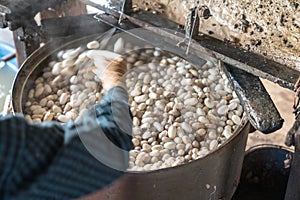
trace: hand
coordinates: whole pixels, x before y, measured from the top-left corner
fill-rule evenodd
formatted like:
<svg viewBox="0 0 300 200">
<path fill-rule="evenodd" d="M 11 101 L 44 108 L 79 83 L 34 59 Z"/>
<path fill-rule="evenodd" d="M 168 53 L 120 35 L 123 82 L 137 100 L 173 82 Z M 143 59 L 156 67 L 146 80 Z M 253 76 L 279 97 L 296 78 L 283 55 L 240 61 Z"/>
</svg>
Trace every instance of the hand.
<svg viewBox="0 0 300 200">
<path fill-rule="evenodd" d="M 98 77 L 102 82 L 102 86 L 105 91 L 107 91 L 113 87 L 117 86 L 121 86 L 125 88 L 125 85 L 121 79 L 126 72 L 127 69 L 126 66 L 125 58 L 121 56 L 122 55 L 110 51 L 104 50 L 90 50 L 87 54 L 88 57 L 94 60 L 94 64 L 95 64 L 94 68 L 92 70 Z"/>
</svg>

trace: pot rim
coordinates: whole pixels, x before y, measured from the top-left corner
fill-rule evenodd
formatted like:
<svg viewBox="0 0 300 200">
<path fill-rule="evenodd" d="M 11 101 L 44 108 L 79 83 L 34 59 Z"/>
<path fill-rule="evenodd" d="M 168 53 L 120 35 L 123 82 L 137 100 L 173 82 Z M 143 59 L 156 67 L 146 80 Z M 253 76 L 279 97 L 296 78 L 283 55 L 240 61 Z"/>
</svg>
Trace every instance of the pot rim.
<svg viewBox="0 0 300 200">
<path fill-rule="evenodd" d="M 253 146 L 248 149 L 245 154 L 245 156 L 246 156 L 251 153 L 257 150 L 262 149 L 277 149 L 284 150 L 289 152 L 294 153 L 294 149 L 292 147 L 288 147 L 275 144 L 259 144 L 254 146 Z"/>
</svg>

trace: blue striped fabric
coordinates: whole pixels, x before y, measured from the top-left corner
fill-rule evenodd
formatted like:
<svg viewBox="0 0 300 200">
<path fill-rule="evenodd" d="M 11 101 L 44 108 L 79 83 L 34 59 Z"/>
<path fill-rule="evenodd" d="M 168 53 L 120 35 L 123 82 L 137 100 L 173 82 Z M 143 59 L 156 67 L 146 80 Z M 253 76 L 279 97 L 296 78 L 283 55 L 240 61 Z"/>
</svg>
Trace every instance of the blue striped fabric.
<svg viewBox="0 0 300 200">
<path fill-rule="evenodd" d="M 93 150 L 102 145 L 100 149 L 107 148 L 104 143 L 95 139 L 98 130 L 103 131 L 106 137 L 114 144 L 118 147 L 123 150 L 119 161 L 125 169 L 128 165 L 128 151 L 133 147 L 130 134 L 132 126 L 131 120 L 131 116 L 126 116 L 126 112 L 130 114 L 127 102 L 128 97 L 124 89 L 120 87 L 115 87 L 109 91 L 103 98 L 100 103 L 96 105 L 87 112 L 83 119 L 93 116 L 93 121 L 80 120 L 63 125 L 56 122 L 50 122 L 39 124 L 28 123 L 21 115 L 1 117 L 0 120 L 0 199 L 36 200 L 39 199 L 71 199 L 80 197 L 105 187 L 121 176 L 124 172 L 118 169 L 113 169 L 96 159 L 97 155 L 90 154 Z M 126 119 L 122 126 L 117 123 L 124 120 L 119 118 Z M 90 145 L 89 141 L 93 141 L 93 145 Z M 83 137 L 88 140 L 82 140 Z"/>
</svg>

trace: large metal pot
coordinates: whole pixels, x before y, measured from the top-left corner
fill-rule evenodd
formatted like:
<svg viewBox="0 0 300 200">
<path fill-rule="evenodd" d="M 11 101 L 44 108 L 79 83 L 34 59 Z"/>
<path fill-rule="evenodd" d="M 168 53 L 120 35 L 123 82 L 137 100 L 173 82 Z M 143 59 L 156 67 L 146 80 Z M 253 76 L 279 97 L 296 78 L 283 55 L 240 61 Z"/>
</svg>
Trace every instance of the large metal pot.
<svg viewBox="0 0 300 200">
<path fill-rule="evenodd" d="M 244 120 L 242 125 L 235 131 L 234 135 L 219 148 L 205 157 L 180 166 L 148 172 L 129 172 L 123 177 L 110 186 L 95 194 L 96 199 L 114 199 L 118 200 L 127 199 L 133 200 L 174 199 L 182 200 L 185 199 L 194 200 L 217 199 L 231 199 L 237 187 L 239 181 L 244 155 L 245 148 L 250 125 L 247 120 Z M 13 112 L 22 112 L 22 103 L 26 96 L 30 88 L 35 77 L 41 73 L 42 69 L 55 53 L 62 49 L 76 47 L 89 41 L 96 36 L 90 36 L 78 39 L 70 38 L 68 39 L 64 38 L 53 41 L 45 45 L 32 54 L 23 64 L 14 81 L 12 97 Z"/>
</svg>

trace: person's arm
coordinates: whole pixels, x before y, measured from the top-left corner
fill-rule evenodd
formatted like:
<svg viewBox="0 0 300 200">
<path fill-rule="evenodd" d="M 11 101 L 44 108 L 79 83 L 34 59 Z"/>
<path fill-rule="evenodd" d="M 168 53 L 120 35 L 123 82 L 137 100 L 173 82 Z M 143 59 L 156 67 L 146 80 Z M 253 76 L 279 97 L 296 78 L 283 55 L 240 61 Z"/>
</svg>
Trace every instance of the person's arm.
<svg viewBox="0 0 300 200">
<path fill-rule="evenodd" d="M 12 197 L 18 199 L 69 199 L 82 196 L 91 193 L 104 187 L 120 177 L 126 170 L 128 166 L 129 151 L 133 146 L 131 140 L 131 130 L 132 124 L 130 110 L 127 102 L 128 100 L 127 92 L 121 87 L 116 86 L 110 89 L 103 97 L 99 104 L 94 106 L 77 122 L 71 122 L 63 126 L 56 122 L 37 124 L 28 123 L 21 115 L 14 116 L 10 115 L 0 119 L 0 199 L 11 199 Z M 64 137 L 64 133 L 68 138 L 66 141 Z M 82 182 L 85 183 L 84 187 L 81 186 Z"/>
<path fill-rule="evenodd" d="M 123 57 L 112 52 L 100 50 L 95 50 L 88 55 L 93 59 L 98 59 L 98 65 L 94 72 L 102 81 L 102 85 L 105 92 L 99 104 L 94 106 L 77 121 L 67 124 L 66 131 L 66 144 L 73 137 L 78 135 L 83 143 L 93 156 L 105 164 L 113 168 L 122 168 L 122 171 L 128 167 L 129 150 L 133 148 L 131 132 L 132 134 L 132 118 L 128 103 L 128 96 L 125 85 L 122 80 L 126 70 L 126 65 Z M 102 59 L 100 63 L 100 58 Z"/>
<path fill-rule="evenodd" d="M 78 136 L 83 137 L 88 134 L 94 129 L 98 132 L 103 132 L 107 138 L 120 148 L 128 151 L 133 147 L 131 142 L 130 142 L 132 138 L 131 134 L 132 130 L 132 116 L 129 108 L 128 101 L 128 95 L 124 88 L 117 86 L 110 89 L 105 94 L 101 100 L 100 103 L 95 105 L 91 108 L 79 119 L 66 124 L 65 131 L 65 143 L 68 143 L 72 137 Z"/>
<path fill-rule="evenodd" d="M 25 188 L 33 182 L 36 176 L 44 171 L 60 148 L 63 144 L 64 137 L 63 134 L 64 131 L 62 126 L 57 123 L 52 123 L 36 124 L 28 123 L 23 116 L 18 114 L 14 116 L 10 115 L 0 118 L 0 199 L 6 199 L 6 195 L 12 195 L 18 192 L 21 188 Z"/>
</svg>

